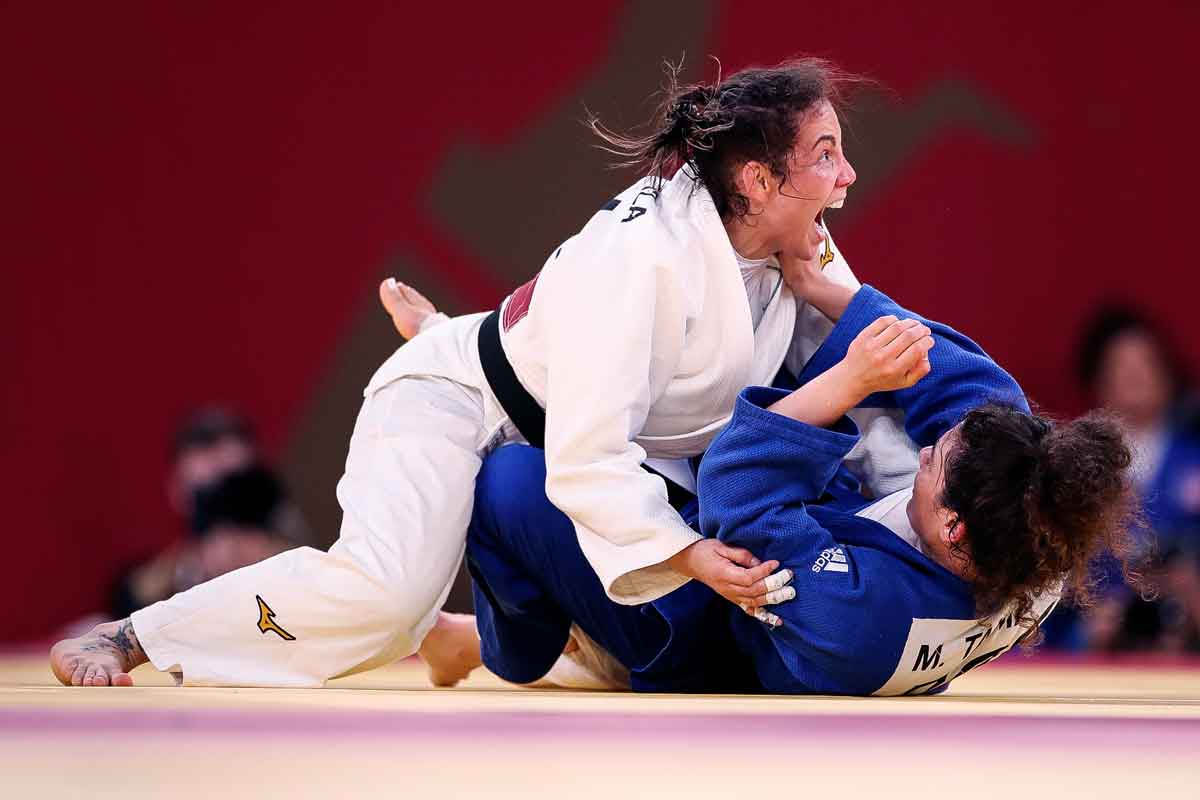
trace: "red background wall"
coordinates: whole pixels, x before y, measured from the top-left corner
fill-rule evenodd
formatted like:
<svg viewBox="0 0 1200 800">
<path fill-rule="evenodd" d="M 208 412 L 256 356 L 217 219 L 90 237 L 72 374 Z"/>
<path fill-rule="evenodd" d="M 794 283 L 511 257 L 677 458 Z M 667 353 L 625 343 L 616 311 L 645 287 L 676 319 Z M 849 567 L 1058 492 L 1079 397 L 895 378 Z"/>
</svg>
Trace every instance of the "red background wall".
<svg viewBox="0 0 1200 800">
<path fill-rule="evenodd" d="M 268 452 L 280 454 L 384 265 L 403 250 L 426 270 L 412 281 L 433 287 L 453 311 L 494 305 L 514 281 L 430 211 L 429 194 L 448 151 L 465 140 L 486 151 L 519 139 L 549 105 L 563 102 L 596 70 L 627 19 L 625 3 L 538 3 L 519 13 L 504 5 L 354 3 L 316 10 L 287 4 L 63 8 L 39 3 L 0 11 L 3 290 L 0 294 L 0 348 L 7 380 L 0 404 L 6 570 L 0 585 L 0 641 L 29 640 L 99 606 L 119 565 L 177 535 L 162 493 L 168 435 L 181 414 L 199 401 L 231 402 L 258 419 Z M 1191 365 L 1200 363 L 1191 236 L 1197 180 L 1194 39 L 1200 16 L 1186 3 L 921 4 L 919 11 L 859 0 L 834 3 L 716 3 L 705 47 L 729 70 L 802 52 L 822 53 L 889 86 L 899 116 L 941 81 L 959 80 L 1022 123 L 1029 141 L 1009 146 L 969 126 L 949 126 L 918 144 L 833 229 L 856 272 L 907 304 L 972 332 L 1047 408 L 1070 413 L 1082 407 L 1069 375 L 1075 330 L 1096 302 L 1117 296 L 1151 311 L 1173 332 Z M 516 185 L 480 187 L 520 203 L 540 190 Z M 583 218 L 561 221 L 565 235 Z M 660 76 L 645 75 L 646 94 Z"/>
</svg>

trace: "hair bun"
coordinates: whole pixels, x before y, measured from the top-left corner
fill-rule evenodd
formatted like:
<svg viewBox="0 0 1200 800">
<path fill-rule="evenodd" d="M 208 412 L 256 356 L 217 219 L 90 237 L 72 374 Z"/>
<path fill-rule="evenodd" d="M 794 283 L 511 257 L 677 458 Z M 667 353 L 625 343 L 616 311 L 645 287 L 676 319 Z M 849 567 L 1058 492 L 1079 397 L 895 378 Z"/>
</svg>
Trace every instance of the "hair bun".
<svg viewBox="0 0 1200 800">
<path fill-rule="evenodd" d="M 1108 516 L 1108 508 L 1120 494 L 1128 478 L 1126 472 L 1132 460 L 1131 452 L 1126 444 L 1120 424 L 1110 417 L 1100 414 L 1090 414 L 1068 423 L 1062 424 L 1044 434 L 1038 443 L 1041 452 L 1036 470 L 1037 479 L 1031 481 L 1031 516 L 1047 521 L 1061 529 L 1080 532 L 1092 522 Z"/>
<path fill-rule="evenodd" d="M 1120 425 L 1105 415 L 1094 414 L 1060 425 L 1008 406 L 986 405 L 967 413 L 959 429 L 959 444 L 948 462 L 942 503 L 964 521 L 973 574 L 972 583 L 980 613 L 992 613 L 1016 600 L 1015 612 L 1020 619 L 1030 614 L 1035 597 L 1065 582 L 1080 602 L 1086 603 L 1089 589 L 1089 566 L 1100 553 L 1108 551 L 1124 563 L 1131 552 L 1129 526 L 1136 521 L 1135 497 L 1126 471 L 1132 459 Z"/>
<path fill-rule="evenodd" d="M 671 108 L 669 116 L 673 122 L 700 123 L 712 117 L 716 111 L 713 107 L 713 101 L 715 94 L 711 86 L 698 85 L 680 94 Z"/>
</svg>

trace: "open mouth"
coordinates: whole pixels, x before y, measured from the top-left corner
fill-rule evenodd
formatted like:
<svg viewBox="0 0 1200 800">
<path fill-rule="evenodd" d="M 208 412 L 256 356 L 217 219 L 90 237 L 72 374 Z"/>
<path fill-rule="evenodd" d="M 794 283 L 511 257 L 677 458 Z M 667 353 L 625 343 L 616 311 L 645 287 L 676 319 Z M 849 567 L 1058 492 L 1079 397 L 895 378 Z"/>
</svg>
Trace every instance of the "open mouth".
<svg viewBox="0 0 1200 800">
<path fill-rule="evenodd" d="M 824 212 L 830 208 L 839 208 L 843 207 L 845 200 L 845 194 L 843 196 L 829 203 L 817 213 L 814 219 L 816 226 L 820 229 L 824 229 L 825 225 L 824 220 Z"/>
<path fill-rule="evenodd" d="M 825 210 L 833 206 L 828 206 L 820 210 L 814 218 L 815 227 L 818 234 L 823 237 L 826 230 L 826 224 L 824 218 Z"/>
<path fill-rule="evenodd" d="M 809 234 L 809 245 L 815 249 L 819 248 L 825 237 L 825 231 L 823 219 L 823 210 L 814 217 L 814 224 Z"/>
</svg>

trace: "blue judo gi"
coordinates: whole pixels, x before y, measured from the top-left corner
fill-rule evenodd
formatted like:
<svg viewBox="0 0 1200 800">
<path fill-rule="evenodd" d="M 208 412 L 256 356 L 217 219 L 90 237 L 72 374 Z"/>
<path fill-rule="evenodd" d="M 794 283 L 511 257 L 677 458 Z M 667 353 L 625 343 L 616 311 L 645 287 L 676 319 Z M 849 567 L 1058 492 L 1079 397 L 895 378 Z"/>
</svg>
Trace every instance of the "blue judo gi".
<svg viewBox="0 0 1200 800">
<path fill-rule="evenodd" d="M 644 606 L 621 606 L 609 600 L 578 546 L 572 522 L 545 499 L 542 452 L 523 446 L 503 447 L 486 460 L 477 479 L 475 513 L 469 530 L 467 556 L 475 587 L 476 611 L 485 665 L 505 679 L 523 684 L 543 677 L 561 653 L 572 622 L 629 669 L 634 691 L 890 694 L 941 691 L 955 676 L 1004 652 L 1020 637 L 1012 618 L 978 626 L 971 587 L 881 524 L 855 514 L 869 504 L 841 462 L 859 439 L 855 424 L 846 418 L 825 430 L 765 410 L 788 392 L 754 386 L 740 394 L 731 420 L 706 453 L 698 473 L 699 504 L 681 512 L 699 531 L 793 570 L 796 599 L 771 608 L 784 622 L 773 629 L 748 616 L 696 580 Z M 839 362 L 858 333 L 882 315 L 922 319 L 934 332 L 930 375 L 910 389 L 871 395 L 862 406 L 902 409 L 907 433 L 918 446 L 931 445 L 969 410 L 990 401 L 1029 410 L 1018 384 L 965 335 L 903 309 L 874 288 L 864 286 L 797 379 L 801 385 Z"/>
</svg>

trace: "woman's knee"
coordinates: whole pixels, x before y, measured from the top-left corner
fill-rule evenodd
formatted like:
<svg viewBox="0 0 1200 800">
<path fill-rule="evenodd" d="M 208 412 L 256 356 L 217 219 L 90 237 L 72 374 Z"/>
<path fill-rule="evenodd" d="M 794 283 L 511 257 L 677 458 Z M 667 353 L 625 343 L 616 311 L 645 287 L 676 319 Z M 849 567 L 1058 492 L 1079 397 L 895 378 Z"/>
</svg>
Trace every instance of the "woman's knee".
<svg viewBox="0 0 1200 800">
<path fill-rule="evenodd" d="M 474 512 L 472 522 L 472 536 L 477 529 L 495 531 L 502 525 L 506 530 L 556 510 L 545 496 L 545 483 L 546 471 L 543 451 L 526 445 L 509 445 L 498 449 L 484 460 L 476 480 Z"/>
</svg>

